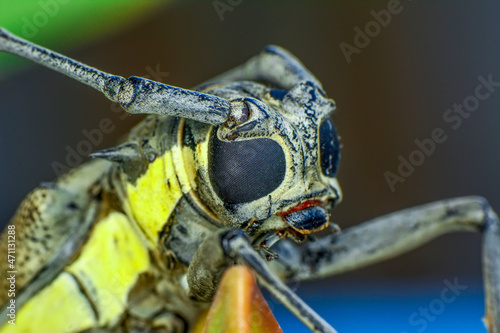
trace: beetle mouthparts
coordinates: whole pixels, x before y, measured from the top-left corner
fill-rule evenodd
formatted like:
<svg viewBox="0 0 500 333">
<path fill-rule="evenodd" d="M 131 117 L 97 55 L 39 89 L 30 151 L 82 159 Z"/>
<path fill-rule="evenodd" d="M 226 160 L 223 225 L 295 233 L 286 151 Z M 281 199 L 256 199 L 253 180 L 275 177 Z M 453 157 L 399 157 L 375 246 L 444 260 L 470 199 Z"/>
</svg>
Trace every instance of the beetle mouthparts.
<svg viewBox="0 0 500 333">
<path fill-rule="evenodd" d="M 296 210 L 287 214 L 283 214 L 282 216 L 287 223 L 295 230 L 300 233 L 304 234 L 308 234 L 314 232 L 322 230 L 328 226 L 329 216 L 325 208 L 316 205 L 311 207 L 299 210 Z"/>
<path fill-rule="evenodd" d="M 277 215 L 284 216 L 297 211 L 303 210 L 310 207 L 314 206 L 318 206 L 324 204 L 324 202 L 320 200 L 315 199 L 313 200 L 307 200 L 300 203 L 295 206 L 294 206 L 286 211 L 279 213 Z"/>
</svg>

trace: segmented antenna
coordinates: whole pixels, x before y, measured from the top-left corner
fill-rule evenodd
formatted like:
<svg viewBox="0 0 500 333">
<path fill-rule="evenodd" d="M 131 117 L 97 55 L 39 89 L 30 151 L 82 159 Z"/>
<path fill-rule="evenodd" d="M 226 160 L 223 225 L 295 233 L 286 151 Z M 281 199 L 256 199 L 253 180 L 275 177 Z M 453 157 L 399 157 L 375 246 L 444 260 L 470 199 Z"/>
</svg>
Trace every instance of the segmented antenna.
<svg viewBox="0 0 500 333">
<path fill-rule="evenodd" d="M 278 46 L 272 45 L 268 45 L 260 54 L 250 59 L 245 63 L 222 74 L 212 79 L 213 82 L 219 81 L 264 81 L 270 83 L 287 91 L 291 89 L 300 82 L 311 82 L 324 93 L 321 82 L 308 70 L 305 67 L 296 57 L 286 50 Z"/>
<path fill-rule="evenodd" d="M 225 122 L 230 110 L 230 105 L 229 101 L 216 96 L 167 85 L 140 77 L 131 77 L 127 79 L 104 72 L 27 41 L 10 33 L 4 29 L 0 28 L 0 50 L 22 57 L 64 74 L 101 92 L 112 101 L 120 104 L 130 114 L 152 114 L 177 116 L 215 125 Z"/>
</svg>

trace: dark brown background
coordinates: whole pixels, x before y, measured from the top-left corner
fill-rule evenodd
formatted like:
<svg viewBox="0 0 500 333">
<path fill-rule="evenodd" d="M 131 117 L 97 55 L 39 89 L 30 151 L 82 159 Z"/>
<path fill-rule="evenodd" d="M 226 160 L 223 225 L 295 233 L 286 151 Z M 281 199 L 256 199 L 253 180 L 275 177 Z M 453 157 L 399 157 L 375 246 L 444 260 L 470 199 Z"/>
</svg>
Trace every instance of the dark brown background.
<svg viewBox="0 0 500 333">
<path fill-rule="evenodd" d="M 244 0 L 220 20 L 211 2 L 176 3 L 163 7 L 140 24 L 129 27 L 121 33 L 74 49 L 57 49 L 65 54 L 109 72 L 124 76 L 145 75 L 147 66 L 169 73 L 164 82 L 183 87 L 191 87 L 244 61 L 270 42 L 283 46 L 299 57 L 322 82 L 328 94 L 336 100 L 338 108 L 334 120 L 342 139 L 343 147 L 339 180 L 344 192 L 344 201 L 333 213 L 334 221 L 344 228 L 385 213 L 434 200 L 476 193 L 484 196 L 500 211 L 500 113 L 500 89 L 480 104 L 480 108 L 455 131 L 441 119 L 445 110 L 474 92 L 479 74 L 500 81 L 500 30 L 498 24 L 500 4 L 493 2 L 442 2 L 404 1 L 402 12 L 392 17 L 391 21 L 348 65 L 339 47 L 340 42 L 353 43 L 355 25 L 361 28 L 373 18 L 369 11 L 385 9 L 388 2 L 251 1 Z M 74 147 L 83 139 L 82 130 L 96 128 L 103 117 L 110 118 L 117 127 L 97 149 L 111 146 L 139 117 L 131 117 L 121 121 L 111 110 L 110 102 L 89 88 L 48 70 L 33 66 L 0 81 L 0 200 L 0 221 L 6 223 L 23 196 L 41 181 L 51 180 L 56 176 L 50 164 L 54 161 L 64 162 L 66 146 Z M 360 285 L 368 287 L 376 281 L 409 285 L 425 281 L 440 290 L 443 279 L 458 277 L 472 284 L 481 282 L 480 236 L 475 234 L 447 235 L 408 255 L 334 279 L 332 283 L 354 289 Z M 383 176 L 385 171 L 397 172 L 399 154 L 407 157 L 416 147 L 413 141 L 430 137 L 431 131 L 438 127 L 445 129 L 448 139 L 403 183 L 392 193 Z M 306 284 L 304 288 L 320 287 Z"/>
</svg>

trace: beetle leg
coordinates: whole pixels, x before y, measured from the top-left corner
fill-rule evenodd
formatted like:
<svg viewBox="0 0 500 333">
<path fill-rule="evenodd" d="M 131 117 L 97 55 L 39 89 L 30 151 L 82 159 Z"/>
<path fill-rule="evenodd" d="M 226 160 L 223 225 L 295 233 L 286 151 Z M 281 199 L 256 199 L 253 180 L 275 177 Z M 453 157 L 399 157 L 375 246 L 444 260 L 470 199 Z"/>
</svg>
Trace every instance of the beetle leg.
<svg viewBox="0 0 500 333">
<path fill-rule="evenodd" d="M 135 77 L 125 78 L 107 73 L 27 41 L 10 33 L 6 30 L 0 28 L 0 51 L 7 52 L 27 59 L 68 76 L 101 92 L 112 101 L 120 104 L 130 114 L 151 114 L 177 116 L 215 125 L 225 122 L 230 110 L 230 103 L 226 100 L 219 97 L 168 85 L 143 78 Z"/>
<path fill-rule="evenodd" d="M 288 91 L 299 82 L 310 81 L 314 83 L 317 87 L 321 88 L 322 86 L 318 79 L 294 56 L 290 53 L 282 48 L 274 45 L 269 45 L 262 50 L 260 54 L 250 59 L 245 63 L 231 70 L 216 77 L 212 81 L 265 81 Z"/>
<path fill-rule="evenodd" d="M 303 280 L 328 276 L 355 269 L 399 255 L 425 243 L 442 234 L 457 231 L 478 231 L 483 233 L 484 237 L 482 257 L 486 299 L 486 312 L 485 321 L 490 333 L 500 333 L 500 221 L 485 199 L 478 197 L 464 197 L 440 201 L 386 215 L 345 230 L 339 234 L 330 235 L 315 242 L 309 242 L 301 247 L 287 248 L 288 255 L 278 252 L 280 259 L 270 263 L 277 274 L 285 278 Z"/>
<path fill-rule="evenodd" d="M 224 236 L 222 245 L 227 255 L 241 261 L 250 267 L 254 272 L 262 285 L 300 320 L 313 332 L 330 333 L 338 332 L 334 329 L 279 279 L 268 269 L 267 264 L 253 248 L 244 232 L 240 230 L 235 230 L 228 233 Z"/>
<path fill-rule="evenodd" d="M 270 271 L 265 260 L 255 251 L 244 231 L 240 230 L 223 230 L 206 238 L 199 247 L 188 269 L 187 278 L 190 296 L 198 300 L 211 301 L 215 293 L 218 283 L 225 268 L 238 262 L 245 264 L 250 267 L 257 277 L 260 283 L 284 305 L 313 332 L 322 333 L 337 333 L 334 329 Z"/>
</svg>

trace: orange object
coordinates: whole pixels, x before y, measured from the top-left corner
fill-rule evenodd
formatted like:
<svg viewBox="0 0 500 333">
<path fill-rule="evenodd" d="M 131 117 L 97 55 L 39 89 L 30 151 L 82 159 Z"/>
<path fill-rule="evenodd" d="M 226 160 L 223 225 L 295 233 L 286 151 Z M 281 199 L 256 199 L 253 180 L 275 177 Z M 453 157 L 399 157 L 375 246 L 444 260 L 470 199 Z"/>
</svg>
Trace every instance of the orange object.
<svg viewBox="0 0 500 333">
<path fill-rule="evenodd" d="M 203 333 L 268 333 L 282 333 L 281 329 L 259 289 L 251 270 L 245 266 L 239 265 L 230 267 L 224 274 L 213 302 L 207 316 Z"/>
</svg>

